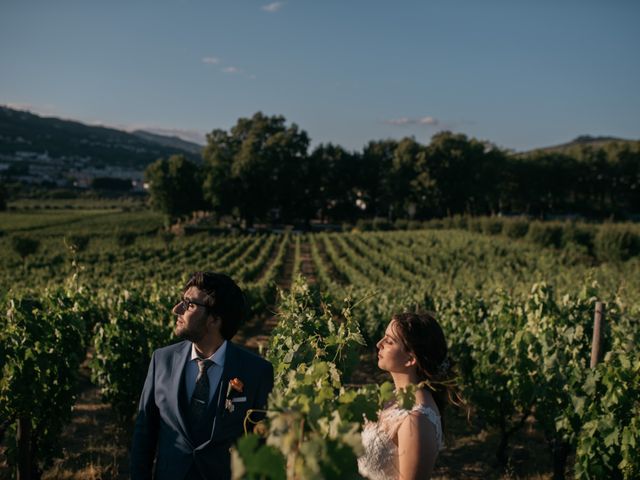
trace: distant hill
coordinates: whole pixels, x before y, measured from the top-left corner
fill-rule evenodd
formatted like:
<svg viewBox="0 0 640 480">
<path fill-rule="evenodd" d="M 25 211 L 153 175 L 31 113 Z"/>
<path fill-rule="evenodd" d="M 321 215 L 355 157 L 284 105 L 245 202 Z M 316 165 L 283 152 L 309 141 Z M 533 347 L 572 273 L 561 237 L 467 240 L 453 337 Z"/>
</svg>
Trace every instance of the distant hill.
<svg viewBox="0 0 640 480">
<path fill-rule="evenodd" d="M 598 136 L 582 135 L 569 142 L 560 145 L 538 148 L 522 153 L 526 154 L 538 152 L 549 153 L 553 152 L 566 153 L 570 153 L 581 147 L 588 146 L 594 148 L 600 148 L 615 143 L 619 145 L 627 143 L 636 148 L 637 148 L 640 141 L 624 139 L 610 136 Z"/>
<path fill-rule="evenodd" d="M 182 154 L 194 161 L 200 161 L 199 146 L 180 140 L 153 134 L 142 135 L 130 133 L 107 127 L 90 126 L 79 122 L 50 117 L 44 117 L 28 112 L 0 106 L 0 154 L 7 156 L 20 152 L 32 152 L 47 153 L 52 158 L 85 158 L 88 166 L 113 166 L 141 170 L 156 159 L 176 154 Z"/>
<path fill-rule="evenodd" d="M 188 151 L 199 156 L 204 146 L 184 140 L 176 136 L 167 136 L 149 132 L 142 130 L 136 130 L 131 133 L 145 140 L 157 143 L 157 144 Z"/>
</svg>

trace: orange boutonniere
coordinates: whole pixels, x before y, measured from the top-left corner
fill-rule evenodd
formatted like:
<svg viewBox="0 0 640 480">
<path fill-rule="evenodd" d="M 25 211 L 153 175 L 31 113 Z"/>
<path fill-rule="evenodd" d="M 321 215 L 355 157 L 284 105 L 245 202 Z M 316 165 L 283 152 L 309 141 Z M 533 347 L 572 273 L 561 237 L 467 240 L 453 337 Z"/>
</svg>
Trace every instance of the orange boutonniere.
<svg viewBox="0 0 640 480">
<path fill-rule="evenodd" d="M 244 385 L 242 381 L 237 377 L 230 380 L 228 384 L 227 391 L 225 406 L 229 412 L 233 412 L 235 407 L 233 402 L 231 398 L 232 390 L 234 390 L 239 393 L 243 392 Z"/>
<path fill-rule="evenodd" d="M 242 381 L 238 378 L 233 378 L 229 383 L 231 387 L 232 388 L 238 392 L 242 394 L 244 385 Z"/>
</svg>

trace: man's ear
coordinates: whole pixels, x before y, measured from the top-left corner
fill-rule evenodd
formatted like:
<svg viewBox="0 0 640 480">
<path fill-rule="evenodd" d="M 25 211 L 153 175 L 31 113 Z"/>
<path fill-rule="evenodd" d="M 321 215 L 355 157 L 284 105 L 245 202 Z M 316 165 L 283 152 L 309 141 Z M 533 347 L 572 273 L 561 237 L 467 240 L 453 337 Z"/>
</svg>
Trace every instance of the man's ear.
<svg viewBox="0 0 640 480">
<path fill-rule="evenodd" d="M 221 317 L 215 315 L 211 313 L 210 313 L 208 317 L 208 323 L 209 323 L 215 328 L 220 329 L 222 321 Z"/>
</svg>

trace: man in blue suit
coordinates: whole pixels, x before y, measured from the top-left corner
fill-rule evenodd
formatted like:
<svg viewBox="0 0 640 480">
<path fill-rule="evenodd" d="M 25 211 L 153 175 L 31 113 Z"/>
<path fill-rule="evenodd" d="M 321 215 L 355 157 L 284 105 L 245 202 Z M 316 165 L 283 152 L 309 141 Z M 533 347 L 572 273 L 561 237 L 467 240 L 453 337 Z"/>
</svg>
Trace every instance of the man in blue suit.
<svg viewBox="0 0 640 480">
<path fill-rule="evenodd" d="M 185 340 L 157 350 L 153 354 L 141 396 L 133 437 L 131 453 L 131 480 L 153 479 L 160 480 L 230 480 L 230 447 L 244 432 L 244 421 L 248 409 L 265 409 L 268 395 L 273 386 L 273 369 L 271 364 L 257 355 L 240 348 L 231 342 L 246 314 L 247 307 L 243 293 L 230 277 L 218 273 L 197 272 L 186 284 L 181 301 L 171 310 L 176 316 L 175 334 Z"/>
</svg>

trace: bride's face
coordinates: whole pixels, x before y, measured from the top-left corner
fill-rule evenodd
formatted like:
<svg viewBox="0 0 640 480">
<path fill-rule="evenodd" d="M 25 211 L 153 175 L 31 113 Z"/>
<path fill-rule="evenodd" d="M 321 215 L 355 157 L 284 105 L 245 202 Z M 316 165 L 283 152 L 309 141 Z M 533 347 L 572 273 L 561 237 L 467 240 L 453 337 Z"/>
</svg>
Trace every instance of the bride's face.
<svg viewBox="0 0 640 480">
<path fill-rule="evenodd" d="M 394 321 L 392 320 L 387 327 L 384 337 L 376 344 L 378 351 L 378 367 L 389 372 L 405 372 L 413 365 L 413 357 L 411 353 L 406 350 L 399 336 L 399 333 Z"/>
</svg>

